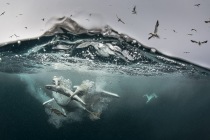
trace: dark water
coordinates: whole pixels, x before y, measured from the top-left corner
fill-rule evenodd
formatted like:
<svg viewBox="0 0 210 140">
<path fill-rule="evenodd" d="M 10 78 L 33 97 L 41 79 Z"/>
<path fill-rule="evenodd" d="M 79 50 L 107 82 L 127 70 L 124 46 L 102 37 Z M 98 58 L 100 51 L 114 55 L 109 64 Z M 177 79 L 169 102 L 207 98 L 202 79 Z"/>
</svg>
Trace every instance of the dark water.
<svg viewBox="0 0 210 140">
<path fill-rule="evenodd" d="M 129 38 L 125 38 L 125 35 L 117 34 L 114 35 L 110 28 L 108 35 L 103 32 L 88 32 L 79 26 L 73 33 L 78 32 L 79 34 L 72 34 L 68 32 L 65 25 L 61 29 L 56 29 L 59 33 L 45 33 L 51 36 L 43 36 L 38 39 L 27 40 L 20 43 L 10 43 L 0 48 L 0 113 L 0 140 L 24 140 L 28 139 L 33 140 L 60 139 L 58 140 L 78 139 L 120 139 L 125 140 L 129 139 L 148 140 L 209 140 L 210 136 L 210 85 L 209 70 L 179 59 L 168 57 L 157 51 L 156 52 Z M 43 87 L 50 83 L 54 75 L 61 76 L 72 81 L 72 85 L 78 85 L 84 80 L 90 80 L 103 87 L 107 90 L 118 94 L 120 99 L 113 99 L 103 111 L 99 120 L 91 121 L 87 116 L 78 121 L 67 120 L 63 122 L 57 127 L 49 121 L 49 116 L 42 104 L 49 97 L 44 93 L 50 93 Z M 147 99 L 143 95 L 155 93 L 158 96 L 146 104 Z M 108 49 L 107 44 L 114 46 L 118 46 L 117 50 Z M 105 46 L 101 48 L 101 44 Z"/>
<path fill-rule="evenodd" d="M 0 83 L 1 83 L 0 108 L 1 112 L 0 119 L 0 132 L 1 139 L 66 139 L 144 139 L 148 140 L 153 139 L 179 139 L 183 140 L 190 139 L 201 139 L 205 140 L 209 139 L 210 133 L 209 135 L 210 112 L 209 108 L 210 104 L 210 97 L 209 93 L 210 89 L 209 84 L 210 80 L 206 79 L 194 80 L 184 79 L 180 77 L 167 77 L 167 81 L 164 77 L 153 77 L 149 78 L 145 77 L 131 77 L 133 78 L 117 77 L 123 81 L 118 83 L 118 87 L 113 86 L 112 88 L 121 96 L 120 100 L 116 100 L 110 103 L 108 108 L 104 111 L 100 120 L 92 121 L 85 119 L 81 122 L 65 123 L 61 128 L 57 129 L 51 124 L 47 122 L 48 116 L 45 112 L 43 107 L 38 100 L 33 97 L 26 88 L 27 84 L 23 82 L 15 75 L 10 75 L 2 73 Z M 142 95 L 150 92 L 155 92 L 159 95 L 158 99 L 150 101 L 148 105 Z M 77 78 L 72 76 L 72 80 Z M 131 82 L 134 84 L 127 84 Z"/>
</svg>

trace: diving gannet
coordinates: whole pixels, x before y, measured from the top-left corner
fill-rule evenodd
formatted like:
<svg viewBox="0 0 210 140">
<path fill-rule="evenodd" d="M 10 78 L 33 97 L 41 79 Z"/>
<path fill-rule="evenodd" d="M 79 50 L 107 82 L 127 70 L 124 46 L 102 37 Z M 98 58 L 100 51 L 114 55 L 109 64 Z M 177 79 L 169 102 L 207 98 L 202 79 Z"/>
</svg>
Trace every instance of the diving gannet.
<svg viewBox="0 0 210 140">
<path fill-rule="evenodd" d="M 153 93 L 149 95 L 147 94 L 146 94 L 142 96 L 147 98 L 147 102 L 146 103 L 150 102 L 153 98 L 157 98 L 158 96 L 154 93 Z"/>
<path fill-rule="evenodd" d="M 158 19 L 155 26 L 155 28 L 154 33 L 149 33 L 149 35 L 151 35 L 148 39 L 148 40 L 154 37 L 160 38 L 159 37 L 159 35 L 157 34 L 159 23 Z"/>
</svg>

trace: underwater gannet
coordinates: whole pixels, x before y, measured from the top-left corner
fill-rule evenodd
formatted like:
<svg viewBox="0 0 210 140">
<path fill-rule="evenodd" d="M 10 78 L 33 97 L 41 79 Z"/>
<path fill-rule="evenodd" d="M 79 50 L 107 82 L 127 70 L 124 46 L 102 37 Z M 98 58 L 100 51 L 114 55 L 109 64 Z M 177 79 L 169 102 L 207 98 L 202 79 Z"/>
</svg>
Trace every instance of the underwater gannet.
<svg viewBox="0 0 210 140">
<path fill-rule="evenodd" d="M 154 37 L 160 38 L 159 37 L 159 35 L 157 34 L 159 23 L 158 19 L 155 26 L 155 28 L 154 33 L 149 33 L 149 35 L 151 35 L 148 39 L 148 40 Z"/>
<path fill-rule="evenodd" d="M 58 116 L 62 116 L 61 115 L 65 117 L 67 117 L 66 114 L 57 109 L 49 107 L 51 108 L 48 109 L 52 110 L 50 111 L 58 115 Z"/>
<path fill-rule="evenodd" d="M 117 19 L 118 17 L 118 22 L 120 22 L 124 24 L 126 23 L 124 22 L 116 15 Z"/>
<path fill-rule="evenodd" d="M 147 98 L 147 102 L 146 103 L 150 102 L 153 98 L 157 98 L 158 96 L 154 93 L 153 93 L 149 95 L 147 94 L 146 94 L 142 96 Z"/>
<path fill-rule="evenodd" d="M 49 90 L 54 91 L 60 94 L 62 94 L 68 97 L 71 97 L 73 94 L 73 92 L 69 89 L 61 85 L 60 86 L 58 85 L 46 85 L 45 88 Z M 86 105 L 84 101 L 79 97 L 76 95 L 74 95 L 73 99 L 83 104 L 84 105 Z"/>
<path fill-rule="evenodd" d="M 208 40 L 202 42 L 193 40 L 190 41 L 193 43 L 197 43 L 200 47 L 200 45 L 208 42 Z"/>
<path fill-rule="evenodd" d="M 76 88 L 75 92 L 69 97 L 72 98 L 76 95 L 78 95 L 82 96 L 86 94 L 87 94 L 88 90 L 92 87 L 94 86 L 94 82 L 87 80 L 85 82 L 84 80 L 82 84 L 78 86 L 74 86 L 74 88 Z M 113 98 L 117 98 L 121 97 L 117 94 L 110 92 L 100 89 L 96 89 L 98 90 L 93 91 L 99 93 L 104 96 L 115 97 Z"/>
<path fill-rule="evenodd" d="M 137 14 L 136 7 L 137 6 L 134 6 L 132 12 L 132 14 Z"/>
</svg>

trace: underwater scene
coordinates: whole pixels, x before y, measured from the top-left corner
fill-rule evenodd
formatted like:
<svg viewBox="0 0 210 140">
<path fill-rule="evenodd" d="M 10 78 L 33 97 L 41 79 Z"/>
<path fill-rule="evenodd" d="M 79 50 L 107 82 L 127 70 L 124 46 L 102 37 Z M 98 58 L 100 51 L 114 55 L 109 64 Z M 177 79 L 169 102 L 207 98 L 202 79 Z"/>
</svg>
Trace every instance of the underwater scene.
<svg viewBox="0 0 210 140">
<path fill-rule="evenodd" d="M 54 26 L 38 37 L 15 41 L 1 44 L 0 51 L 0 124 L 0 140 L 23 140 L 27 139 L 34 140 L 49 140 L 88 139 L 97 140 L 120 139 L 125 140 L 129 139 L 144 140 L 206 140 L 210 138 L 210 73 L 209 69 L 205 68 L 178 58 L 168 56 L 157 50 L 149 47 L 125 34 L 122 34 L 109 26 L 99 29 L 86 29 L 70 18 L 65 17 L 61 18 L 57 18 Z"/>
</svg>

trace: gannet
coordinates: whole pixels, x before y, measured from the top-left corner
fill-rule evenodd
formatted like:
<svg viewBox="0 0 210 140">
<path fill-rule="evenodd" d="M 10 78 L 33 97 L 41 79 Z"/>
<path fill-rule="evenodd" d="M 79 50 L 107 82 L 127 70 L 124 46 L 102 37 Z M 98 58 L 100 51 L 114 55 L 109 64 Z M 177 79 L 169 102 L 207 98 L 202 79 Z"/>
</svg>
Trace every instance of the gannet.
<svg viewBox="0 0 210 140">
<path fill-rule="evenodd" d="M 149 35 L 151 35 L 148 39 L 148 40 L 154 37 L 160 38 L 159 37 L 159 35 L 157 34 L 159 23 L 158 19 L 155 26 L 155 28 L 154 33 L 149 33 Z"/>
<path fill-rule="evenodd" d="M 200 5 L 201 4 L 196 4 L 193 6 L 195 6 L 199 7 Z"/>
<path fill-rule="evenodd" d="M 124 24 L 126 23 L 124 22 L 116 15 L 117 19 L 118 17 L 118 22 L 120 22 Z"/>
<path fill-rule="evenodd" d="M 193 43 L 197 43 L 200 47 L 200 45 L 208 42 L 208 40 L 202 42 L 193 40 L 190 41 Z"/>
<path fill-rule="evenodd" d="M 137 14 L 136 7 L 137 6 L 134 6 L 132 12 L 132 14 Z"/>
<path fill-rule="evenodd" d="M 146 103 L 150 102 L 153 98 L 157 98 L 158 96 L 154 93 L 153 93 L 149 95 L 147 94 L 146 94 L 142 96 L 147 98 L 147 102 Z"/>
<path fill-rule="evenodd" d="M 203 22 L 207 23 L 210 23 L 210 18 L 209 20 Z"/>
<path fill-rule="evenodd" d="M 48 109 L 52 110 L 50 111 L 58 115 L 58 116 L 62 116 L 61 115 L 65 117 L 67 117 L 66 114 L 57 109 L 49 107 L 51 108 Z"/>
<path fill-rule="evenodd" d="M 191 31 L 196 31 L 197 33 L 197 30 L 195 29 L 191 29 Z"/>
<path fill-rule="evenodd" d="M 5 10 L 4 12 L 2 12 L 0 16 L 4 15 L 5 14 Z"/>
</svg>

